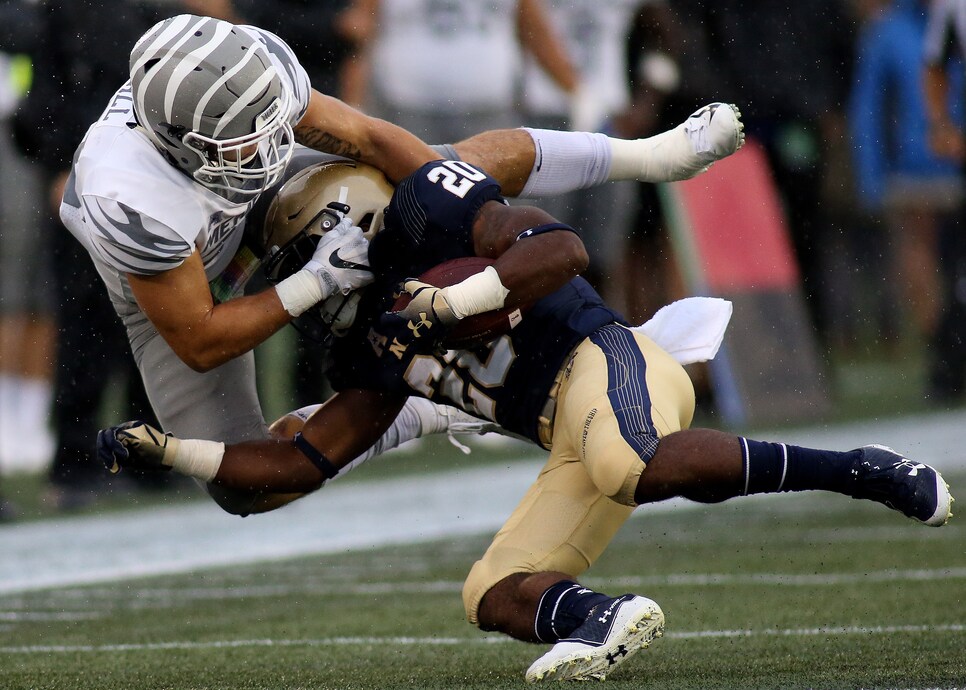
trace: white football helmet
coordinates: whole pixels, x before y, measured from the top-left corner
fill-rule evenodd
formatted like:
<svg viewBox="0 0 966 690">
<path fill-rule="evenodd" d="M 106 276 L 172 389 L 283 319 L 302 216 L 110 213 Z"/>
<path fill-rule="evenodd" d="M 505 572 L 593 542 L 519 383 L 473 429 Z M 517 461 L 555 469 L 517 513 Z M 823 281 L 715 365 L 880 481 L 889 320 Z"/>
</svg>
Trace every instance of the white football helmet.
<svg viewBox="0 0 966 690">
<path fill-rule="evenodd" d="M 291 156 L 294 135 L 288 120 L 294 96 L 271 61 L 267 48 L 258 39 L 230 23 L 207 17 L 181 14 L 158 23 L 140 38 L 129 56 L 135 116 L 153 143 L 168 154 L 172 163 L 215 192 L 254 196 L 280 179 Z"/>
<path fill-rule="evenodd" d="M 264 270 L 269 283 L 276 283 L 299 271 L 310 260 L 321 236 L 337 224 L 342 213 L 350 216 L 370 241 L 383 227 L 385 209 L 393 193 L 393 188 L 380 171 L 368 165 L 345 159 L 333 158 L 310 166 L 295 174 L 283 184 L 269 205 L 262 228 L 261 247 L 265 253 Z M 342 336 L 353 323 L 362 293 L 358 290 L 346 295 L 336 293 L 302 315 L 296 324 L 302 331 L 319 340 Z"/>
</svg>

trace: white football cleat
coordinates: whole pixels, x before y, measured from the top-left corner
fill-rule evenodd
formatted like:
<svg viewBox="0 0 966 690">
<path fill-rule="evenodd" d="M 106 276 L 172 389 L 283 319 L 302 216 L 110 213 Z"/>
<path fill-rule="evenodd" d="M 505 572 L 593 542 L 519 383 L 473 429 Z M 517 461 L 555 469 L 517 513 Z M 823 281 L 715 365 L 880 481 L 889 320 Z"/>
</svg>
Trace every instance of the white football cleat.
<svg viewBox="0 0 966 690">
<path fill-rule="evenodd" d="M 550 650 L 531 665 L 526 674 L 526 681 L 532 683 L 553 680 L 604 680 L 613 669 L 642 649 L 647 648 L 654 639 L 663 636 L 665 620 L 663 612 L 655 602 L 644 597 L 627 594 L 595 607 L 586 620 L 567 638 L 559 640 Z"/>
<path fill-rule="evenodd" d="M 634 178 L 642 182 L 663 183 L 689 179 L 707 170 L 711 164 L 736 152 L 745 142 L 744 127 L 739 109 L 733 104 L 711 103 L 694 112 L 687 120 L 675 128 L 651 137 L 630 142 L 622 156 L 634 155 L 630 151 L 636 151 L 638 169 L 634 173 Z"/>
<path fill-rule="evenodd" d="M 682 125 L 687 135 L 695 155 L 705 166 L 700 172 L 707 169 L 710 164 L 734 153 L 744 144 L 745 136 L 740 110 L 733 104 L 713 103 L 703 107 L 691 115 Z"/>
</svg>

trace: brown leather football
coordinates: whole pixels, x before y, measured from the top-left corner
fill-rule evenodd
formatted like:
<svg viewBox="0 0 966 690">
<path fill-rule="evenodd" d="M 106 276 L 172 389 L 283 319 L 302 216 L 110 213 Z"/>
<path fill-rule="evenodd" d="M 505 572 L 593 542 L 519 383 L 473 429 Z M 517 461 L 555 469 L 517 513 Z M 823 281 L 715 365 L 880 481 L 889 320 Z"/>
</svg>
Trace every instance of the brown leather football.
<svg viewBox="0 0 966 690">
<path fill-rule="evenodd" d="M 508 332 L 523 320 L 525 309 L 518 306 L 510 308 L 504 308 L 469 316 L 459 321 L 449 332 L 442 342 L 448 349 L 470 349 L 490 341 Z M 419 276 L 420 281 L 439 287 L 445 287 L 456 284 L 473 275 L 482 271 L 494 263 L 493 259 L 473 256 L 448 260 L 429 269 Z M 403 310 L 412 298 L 409 294 L 402 294 L 393 305 L 393 311 Z"/>
</svg>

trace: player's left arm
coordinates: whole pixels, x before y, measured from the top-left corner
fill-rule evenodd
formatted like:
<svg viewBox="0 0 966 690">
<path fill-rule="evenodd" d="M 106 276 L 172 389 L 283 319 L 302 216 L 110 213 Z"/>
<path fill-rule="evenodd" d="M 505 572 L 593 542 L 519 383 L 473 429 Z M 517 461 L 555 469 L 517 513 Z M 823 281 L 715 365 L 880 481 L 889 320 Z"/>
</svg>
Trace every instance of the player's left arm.
<svg viewBox="0 0 966 690">
<path fill-rule="evenodd" d="M 296 139 L 299 143 L 323 152 L 351 158 L 371 165 L 382 171 L 391 181 L 398 182 L 428 161 L 439 159 L 439 155 L 419 138 L 407 131 L 386 121 L 368 116 L 337 99 L 313 90 L 305 113 L 294 129 Z"/>
<path fill-rule="evenodd" d="M 494 310 L 526 304 L 550 294 L 587 268 L 589 259 L 581 239 L 573 229 L 537 207 L 507 205 L 500 195 L 497 181 L 482 171 L 464 163 L 445 162 L 425 166 L 398 185 L 386 214 L 386 224 L 414 242 L 430 242 L 435 233 L 443 232 L 452 237 L 464 237 L 476 256 L 495 259 L 494 265 L 456 284 L 445 287 L 433 286 L 415 279 L 406 280 L 402 289 L 413 298 L 395 319 L 390 315 L 382 317 L 383 326 L 392 330 L 390 322 L 439 322 L 446 328 L 466 317 Z M 430 329 L 436 335 L 442 334 L 440 329 Z M 420 337 L 420 331 L 414 330 L 414 338 Z"/>
<path fill-rule="evenodd" d="M 472 232 L 475 255 L 496 259 L 494 267 L 507 293 L 504 306 L 515 306 L 529 303 L 553 292 L 587 269 L 589 258 L 581 238 L 575 231 L 538 207 L 528 206 L 508 206 L 496 201 L 489 201 L 482 205 L 473 222 Z"/>
<path fill-rule="evenodd" d="M 472 237 L 475 255 L 495 259 L 494 264 L 454 285 L 439 287 L 412 278 L 405 281 L 402 288 L 413 297 L 402 311 L 383 315 L 380 320 L 381 333 L 388 338 L 389 332 L 399 345 L 422 338 L 425 329 L 432 338 L 420 340 L 432 343 L 459 320 L 481 313 L 529 304 L 554 292 L 586 269 L 589 259 L 581 239 L 572 228 L 555 220 L 550 214 L 536 207 L 507 206 L 501 201 L 491 200 L 483 203 L 472 222 Z M 432 323 L 441 323 L 445 330 L 433 328 Z M 412 324 L 431 324 L 422 330 Z"/>
</svg>

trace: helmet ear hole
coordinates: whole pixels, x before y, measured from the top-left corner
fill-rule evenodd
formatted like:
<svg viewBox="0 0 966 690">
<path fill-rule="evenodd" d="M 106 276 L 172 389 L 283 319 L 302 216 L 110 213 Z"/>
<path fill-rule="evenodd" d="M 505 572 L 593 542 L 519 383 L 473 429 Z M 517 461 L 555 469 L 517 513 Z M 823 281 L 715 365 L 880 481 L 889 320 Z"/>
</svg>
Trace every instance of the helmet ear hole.
<svg viewBox="0 0 966 690">
<path fill-rule="evenodd" d="M 372 212 L 368 212 L 363 215 L 356 223 L 364 232 L 368 232 L 372 229 L 371 226 L 376 215 Z"/>
</svg>

